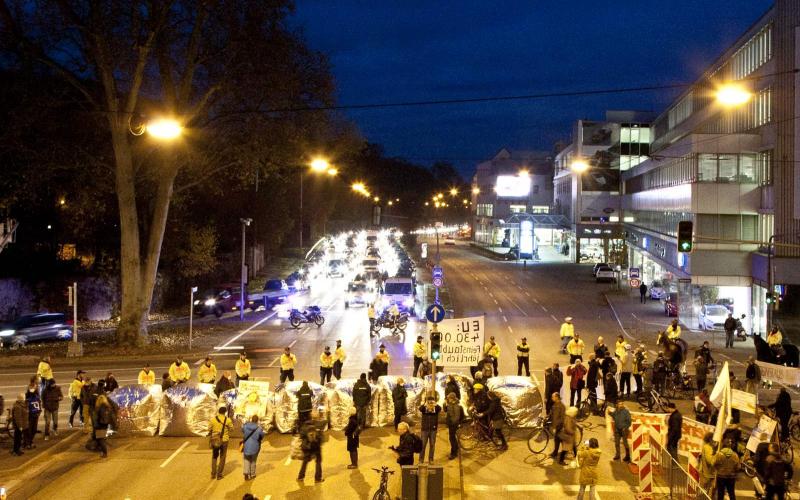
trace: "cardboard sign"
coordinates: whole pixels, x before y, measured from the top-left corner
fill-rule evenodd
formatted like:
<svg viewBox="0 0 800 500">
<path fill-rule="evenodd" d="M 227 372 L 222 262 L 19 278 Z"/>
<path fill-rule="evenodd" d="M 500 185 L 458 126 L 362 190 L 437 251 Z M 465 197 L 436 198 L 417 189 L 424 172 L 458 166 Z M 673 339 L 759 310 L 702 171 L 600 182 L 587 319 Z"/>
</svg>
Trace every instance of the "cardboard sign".
<svg viewBox="0 0 800 500">
<path fill-rule="evenodd" d="M 762 379 L 764 379 L 783 384 L 788 385 L 800 386 L 800 368 L 788 367 L 760 361 L 756 361 L 756 364 L 760 367 Z"/>
<path fill-rule="evenodd" d="M 731 403 L 732 407 L 751 414 L 756 415 L 757 397 L 758 395 L 735 389 L 731 390 L 732 399 Z"/>
<path fill-rule="evenodd" d="M 441 357 L 439 365 L 449 367 L 473 367 L 483 358 L 483 350 L 485 333 L 484 316 L 473 317 L 452 319 L 445 319 L 437 324 L 438 331 L 441 335 Z M 429 336 L 433 323 L 429 322 L 428 332 Z"/>
<path fill-rule="evenodd" d="M 750 436 L 747 442 L 746 448 L 753 453 L 755 453 L 758 445 L 763 441 L 770 442 L 777 425 L 777 421 L 765 415 L 762 415 L 757 426 L 753 428 Z"/>
</svg>

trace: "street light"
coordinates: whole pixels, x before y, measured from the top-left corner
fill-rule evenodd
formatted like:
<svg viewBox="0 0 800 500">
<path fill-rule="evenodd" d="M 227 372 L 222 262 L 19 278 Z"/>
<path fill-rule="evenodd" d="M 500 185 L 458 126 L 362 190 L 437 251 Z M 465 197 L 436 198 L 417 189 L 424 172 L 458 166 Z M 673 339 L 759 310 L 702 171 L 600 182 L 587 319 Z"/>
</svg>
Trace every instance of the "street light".
<svg viewBox="0 0 800 500">
<path fill-rule="evenodd" d="M 586 161 L 582 160 L 577 160 L 572 163 L 570 167 L 572 171 L 580 174 L 588 170 L 589 169 L 589 165 Z"/>
<path fill-rule="evenodd" d="M 457 188 L 454 187 L 450 189 L 449 192 L 451 196 L 455 196 L 458 195 L 458 191 L 459 192 Z"/>
<path fill-rule="evenodd" d="M 476 195 L 480 193 L 480 188 L 476 187 L 475 186 L 472 190 L 472 194 L 474 194 Z"/>
<path fill-rule="evenodd" d="M 376 196 L 373 199 L 373 201 L 377 203 L 378 202 L 380 201 L 380 197 Z"/>
<path fill-rule="evenodd" d="M 719 103 L 725 107 L 736 107 L 747 103 L 752 97 L 752 93 L 740 85 L 736 84 L 725 84 L 718 88 L 716 94 L 716 98 Z"/>
<path fill-rule="evenodd" d="M 317 157 L 312 159 L 308 165 L 311 172 L 319 174 L 326 173 L 327 175 L 332 177 L 338 174 L 338 169 L 332 166 L 328 160 L 320 157 Z M 299 241 L 301 252 L 303 248 L 303 181 L 304 177 L 302 169 L 300 172 L 300 193 L 299 232 Z"/>
<path fill-rule="evenodd" d="M 240 321 L 244 321 L 244 312 L 246 300 L 246 291 L 245 287 L 246 277 L 246 248 L 245 244 L 246 232 L 246 228 L 252 222 L 252 218 L 240 218 L 242 225 L 242 243 L 241 266 L 240 298 Z"/>
<path fill-rule="evenodd" d="M 146 131 L 153 137 L 160 140 L 171 140 L 176 138 L 182 134 L 182 127 L 175 119 L 163 118 L 149 122 L 146 126 Z"/>
<path fill-rule="evenodd" d="M 518 176 L 521 177 L 528 177 L 529 175 L 529 171 L 526 169 L 522 169 L 518 172 Z"/>
<path fill-rule="evenodd" d="M 309 165 L 311 169 L 316 172 L 324 172 L 328 171 L 331 167 L 329 161 L 323 158 L 314 158 Z"/>
</svg>

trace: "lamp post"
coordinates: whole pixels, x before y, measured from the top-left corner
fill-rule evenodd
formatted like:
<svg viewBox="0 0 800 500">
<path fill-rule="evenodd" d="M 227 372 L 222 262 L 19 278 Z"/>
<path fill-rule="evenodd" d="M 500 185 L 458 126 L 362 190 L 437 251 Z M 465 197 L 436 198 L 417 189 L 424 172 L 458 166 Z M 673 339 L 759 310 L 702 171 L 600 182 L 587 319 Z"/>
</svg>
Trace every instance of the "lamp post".
<svg viewBox="0 0 800 500">
<path fill-rule="evenodd" d="M 573 205 L 573 218 L 575 225 L 575 241 L 576 263 L 580 263 L 580 230 L 582 206 L 582 176 L 589 168 L 589 164 L 584 160 L 579 158 L 571 164 L 570 168 L 576 175 L 576 199 Z M 582 126 L 579 126 L 579 136 L 582 143 Z"/>
<path fill-rule="evenodd" d="M 325 173 L 332 177 L 338 175 L 338 169 L 332 166 L 328 160 L 323 158 L 314 158 L 308 165 L 310 169 L 313 173 Z M 302 169 L 300 172 L 299 209 L 299 245 L 302 254 L 303 246 L 303 189 L 304 173 Z"/>
<path fill-rule="evenodd" d="M 244 312 L 246 300 L 246 291 L 245 287 L 246 281 L 246 228 L 252 222 L 252 218 L 241 218 L 240 220 L 242 224 L 242 241 L 241 264 L 240 298 L 240 321 L 244 321 Z"/>
<path fill-rule="evenodd" d="M 774 275 L 773 260 L 772 260 L 775 247 L 775 239 L 784 236 L 781 234 L 773 234 L 769 237 L 768 244 L 768 293 L 774 293 Z M 773 316 L 773 304 L 767 304 L 767 332 L 771 328 Z"/>
</svg>

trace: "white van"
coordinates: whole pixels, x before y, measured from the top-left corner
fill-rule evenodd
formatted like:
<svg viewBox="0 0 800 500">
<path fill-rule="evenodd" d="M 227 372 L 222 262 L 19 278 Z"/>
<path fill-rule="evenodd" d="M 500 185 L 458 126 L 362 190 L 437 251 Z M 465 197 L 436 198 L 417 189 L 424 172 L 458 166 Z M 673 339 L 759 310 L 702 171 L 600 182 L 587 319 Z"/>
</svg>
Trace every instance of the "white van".
<svg viewBox="0 0 800 500">
<path fill-rule="evenodd" d="M 411 278 L 399 278 L 398 277 L 385 279 L 382 303 L 382 307 L 385 309 L 389 308 L 392 304 L 396 304 L 399 310 L 407 312 L 411 315 L 415 315 L 415 288 Z"/>
</svg>

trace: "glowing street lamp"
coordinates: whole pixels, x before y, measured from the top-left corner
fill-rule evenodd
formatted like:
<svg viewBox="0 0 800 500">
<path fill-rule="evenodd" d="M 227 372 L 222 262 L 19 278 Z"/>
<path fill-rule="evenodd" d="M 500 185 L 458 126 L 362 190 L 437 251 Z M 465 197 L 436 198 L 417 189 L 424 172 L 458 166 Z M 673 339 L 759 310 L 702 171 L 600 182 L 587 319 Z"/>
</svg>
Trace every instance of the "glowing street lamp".
<svg viewBox="0 0 800 500">
<path fill-rule="evenodd" d="M 153 137 L 159 140 L 173 140 L 182 134 L 182 127 L 175 119 L 162 118 L 148 123 L 146 126 L 146 131 Z"/>
<path fill-rule="evenodd" d="M 316 158 L 311 161 L 309 165 L 312 170 L 320 173 L 328 171 L 331 167 L 329 161 L 323 158 Z"/>
<path fill-rule="evenodd" d="M 742 105 L 748 102 L 752 97 L 752 93 L 740 85 L 736 84 L 726 84 L 717 89 L 716 96 L 717 101 L 722 105 L 726 107 L 734 107 Z"/>
<path fill-rule="evenodd" d="M 380 197 L 376 196 L 373 199 L 373 201 L 377 203 L 378 202 L 380 201 Z"/>
<path fill-rule="evenodd" d="M 392 206 L 394 202 L 391 200 L 389 200 L 387 204 L 389 205 L 387 206 Z"/>
<path fill-rule="evenodd" d="M 476 195 L 480 193 L 480 189 L 478 187 L 474 187 L 472 190 L 472 194 L 474 194 Z"/>
<path fill-rule="evenodd" d="M 589 165 L 586 161 L 582 160 L 577 160 L 572 163 L 570 167 L 572 171 L 580 174 L 588 170 L 589 169 Z"/>
<path fill-rule="evenodd" d="M 521 177 L 528 177 L 529 175 L 529 171 L 526 169 L 522 169 L 518 172 L 518 176 Z"/>
<path fill-rule="evenodd" d="M 450 195 L 452 196 L 456 196 L 458 193 L 459 192 L 457 188 L 454 187 L 449 190 Z"/>
</svg>

